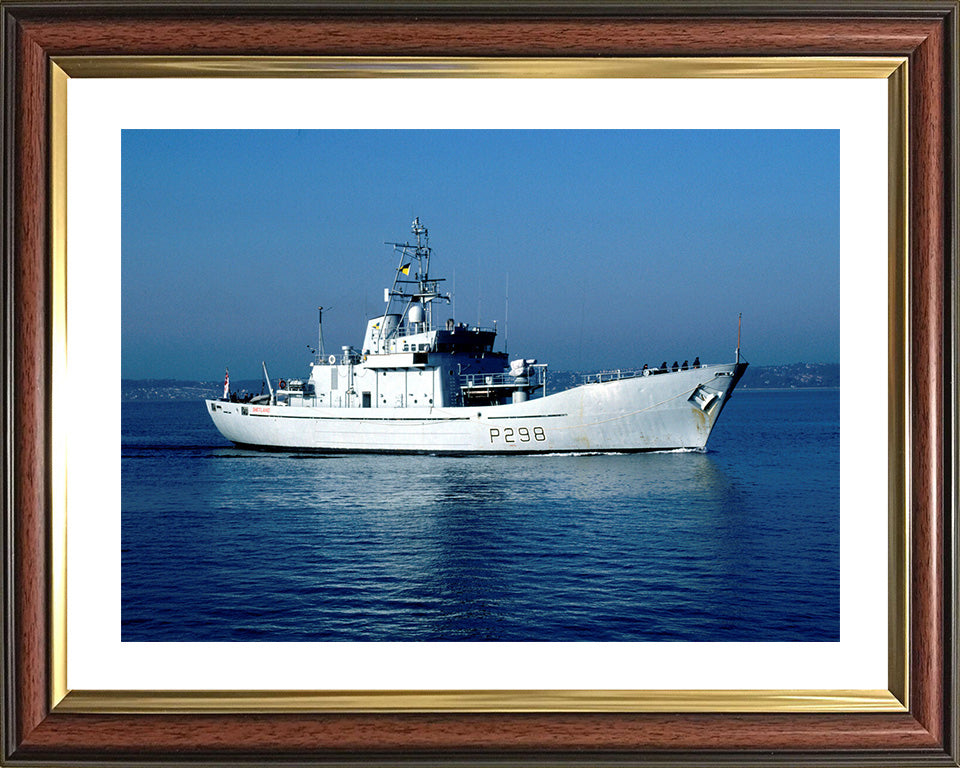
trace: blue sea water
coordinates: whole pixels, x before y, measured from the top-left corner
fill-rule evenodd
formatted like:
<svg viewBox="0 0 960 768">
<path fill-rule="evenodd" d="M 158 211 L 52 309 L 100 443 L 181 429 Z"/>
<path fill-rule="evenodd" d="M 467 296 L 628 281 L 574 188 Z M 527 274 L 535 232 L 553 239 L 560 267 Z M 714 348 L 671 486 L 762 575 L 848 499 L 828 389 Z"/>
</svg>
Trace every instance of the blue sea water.
<svg viewBox="0 0 960 768">
<path fill-rule="evenodd" d="M 472 457 L 271 454 L 237 450 L 216 433 L 202 402 L 122 404 L 122 641 L 839 641 L 839 394 L 836 390 L 740 391 L 725 409 L 705 453 Z"/>
</svg>

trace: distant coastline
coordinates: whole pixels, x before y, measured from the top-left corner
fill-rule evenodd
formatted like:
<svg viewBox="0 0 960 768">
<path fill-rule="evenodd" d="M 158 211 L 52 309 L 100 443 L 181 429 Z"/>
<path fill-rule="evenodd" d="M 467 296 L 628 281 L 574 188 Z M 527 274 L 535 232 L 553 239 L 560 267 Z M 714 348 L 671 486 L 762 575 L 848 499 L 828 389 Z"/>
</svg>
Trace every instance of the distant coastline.
<svg viewBox="0 0 960 768">
<path fill-rule="evenodd" d="M 768 366 L 750 365 L 739 388 L 747 390 L 838 389 L 840 384 L 840 367 L 838 363 L 801 363 Z M 197 401 L 204 398 L 217 397 L 222 393 L 223 381 L 212 381 L 161 379 L 122 379 L 121 384 L 121 402 Z M 581 383 L 582 377 L 590 371 L 549 371 L 547 378 L 548 393 L 568 389 Z M 232 380 L 231 390 L 260 393 L 262 380 Z"/>
</svg>

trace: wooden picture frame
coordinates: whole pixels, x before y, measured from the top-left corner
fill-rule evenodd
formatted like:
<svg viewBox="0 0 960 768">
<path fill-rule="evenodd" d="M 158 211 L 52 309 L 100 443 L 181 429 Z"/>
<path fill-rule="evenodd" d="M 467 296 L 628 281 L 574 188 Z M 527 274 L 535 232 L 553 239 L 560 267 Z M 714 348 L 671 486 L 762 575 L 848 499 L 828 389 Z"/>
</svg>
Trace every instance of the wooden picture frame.
<svg viewBox="0 0 960 768">
<path fill-rule="evenodd" d="M 957 2 L 733 4 L 601 3 L 587 5 L 442 3 L 435 5 L 227 2 L 45 2 L 1 2 L 3 35 L 4 486 L 3 727 L 2 761 L 16 766 L 61 763 L 384 764 L 795 764 L 958 765 L 957 596 L 957 251 Z M 905 348 L 906 454 L 906 594 L 890 597 L 902 610 L 909 636 L 903 671 L 905 708 L 835 712 L 733 711 L 709 705 L 639 712 L 604 706 L 558 711 L 485 707 L 483 711 L 376 711 L 359 707 L 321 713 L 295 706 L 191 708 L 187 697 L 161 706 L 61 706 L 55 683 L 62 653 L 51 595 L 59 588 L 51 548 L 57 461 L 51 431 L 51 378 L 58 364 L 56 280 L 50 253 L 62 246 L 50 178 L 64 138 L 50 127 L 58 58 L 103 56 L 558 57 L 906 57 L 909 76 L 906 201 L 908 269 Z"/>
</svg>

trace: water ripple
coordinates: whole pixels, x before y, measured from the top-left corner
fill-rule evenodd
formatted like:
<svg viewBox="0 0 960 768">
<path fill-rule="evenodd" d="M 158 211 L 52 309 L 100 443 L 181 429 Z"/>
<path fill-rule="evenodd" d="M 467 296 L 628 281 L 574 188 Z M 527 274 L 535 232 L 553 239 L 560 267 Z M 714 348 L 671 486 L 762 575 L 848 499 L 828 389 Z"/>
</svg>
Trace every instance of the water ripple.
<svg viewBox="0 0 960 768">
<path fill-rule="evenodd" d="M 837 393 L 737 393 L 706 452 L 475 457 L 278 454 L 243 451 L 220 443 L 203 409 L 125 403 L 122 463 L 122 636 L 125 641 L 393 640 L 828 641 L 839 638 L 839 417 Z"/>
</svg>

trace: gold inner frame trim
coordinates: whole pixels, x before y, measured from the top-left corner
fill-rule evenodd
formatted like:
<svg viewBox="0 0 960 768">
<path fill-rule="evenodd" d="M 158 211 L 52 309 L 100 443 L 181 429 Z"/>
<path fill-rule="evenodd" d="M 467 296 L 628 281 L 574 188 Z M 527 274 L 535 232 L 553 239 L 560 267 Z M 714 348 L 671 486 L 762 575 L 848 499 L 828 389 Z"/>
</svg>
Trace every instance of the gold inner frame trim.
<svg viewBox="0 0 960 768">
<path fill-rule="evenodd" d="M 909 89 L 908 63 L 904 62 L 888 79 L 888 415 L 888 649 L 888 684 L 892 693 L 909 709 L 909 650 L 911 514 L 908 506 L 911 462 L 910 388 L 908 371 L 910 329 L 909 304 L 910 269 L 909 258 L 909 184 L 908 119 Z"/>
<path fill-rule="evenodd" d="M 906 62 L 903 57 L 782 57 L 564 58 L 339 57 L 150 56 L 61 56 L 52 60 L 71 77 L 126 78 L 202 78 L 235 77 L 253 78 L 304 77 L 380 78 L 391 77 L 513 78 L 887 78 Z"/>
<path fill-rule="evenodd" d="M 67 90 L 68 76 L 57 65 L 51 65 L 49 85 L 51 106 L 50 145 L 50 162 L 51 312 L 51 386 L 50 390 L 51 456 L 51 496 L 50 527 L 51 581 L 50 622 L 52 633 L 50 648 L 52 671 L 51 678 L 51 700 L 56 703 L 66 695 L 67 659 L 66 595 L 67 573 L 67 430 L 63 422 L 69 409 L 65 379 L 67 371 L 66 274 L 66 231 L 67 227 L 66 212 Z"/>
<path fill-rule="evenodd" d="M 852 712 L 901 712 L 905 709 L 888 690 L 586 690 L 390 691 L 153 691 L 73 691 L 57 708 L 57 712 L 78 713 L 202 713 L 287 712 L 310 713 L 348 712 L 387 713 L 412 712 L 438 713 L 443 712 L 683 712 L 716 713 L 841 711 Z"/>
<path fill-rule="evenodd" d="M 909 340 L 908 291 L 909 286 L 907 60 L 902 57 L 616 58 L 597 59 L 382 57 L 237 57 L 78 56 L 52 58 L 50 76 L 50 202 L 52 367 L 51 404 L 52 502 L 50 540 L 51 564 L 51 706 L 55 711 L 77 713 L 412 712 L 905 712 L 909 705 L 909 517 L 906 502 L 909 485 L 909 417 L 906 367 Z M 67 369 L 67 82 L 72 78 L 450 77 L 471 78 L 869 78 L 888 80 L 888 265 L 889 365 L 888 690 L 541 690 L 435 691 L 150 691 L 69 690 L 67 683 L 67 438 L 64 376 Z"/>
</svg>

